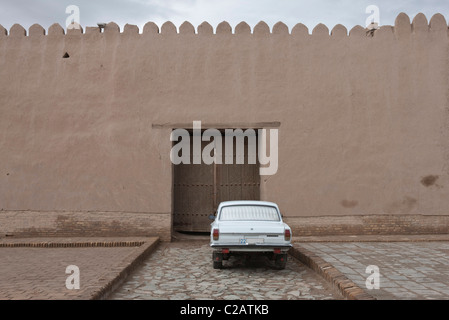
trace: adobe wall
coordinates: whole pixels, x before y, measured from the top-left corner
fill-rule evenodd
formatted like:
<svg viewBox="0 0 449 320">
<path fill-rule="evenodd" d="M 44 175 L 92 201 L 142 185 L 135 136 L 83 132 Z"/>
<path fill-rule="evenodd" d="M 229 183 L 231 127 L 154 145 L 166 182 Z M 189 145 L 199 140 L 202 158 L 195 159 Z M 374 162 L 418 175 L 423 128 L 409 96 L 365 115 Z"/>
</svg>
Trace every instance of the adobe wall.
<svg viewBox="0 0 449 320">
<path fill-rule="evenodd" d="M 204 125 L 235 126 L 279 122 L 279 169 L 276 175 L 261 178 L 264 199 L 278 203 L 287 219 L 298 232 L 332 233 L 332 226 L 348 220 L 347 226 L 363 224 L 363 228 L 344 229 L 349 233 L 373 231 L 373 221 L 412 221 L 415 217 L 436 218 L 425 230 L 413 222 L 396 232 L 449 232 L 449 83 L 449 55 L 448 26 L 444 17 L 438 14 L 429 21 L 421 13 L 411 21 L 407 15 L 400 13 L 394 26 L 383 26 L 372 34 L 358 25 L 349 31 L 339 24 L 331 30 L 321 24 L 310 31 L 300 23 L 291 30 L 280 22 L 271 29 L 263 22 L 252 28 L 243 22 L 233 30 L 225 21 L 214 30 L 207 22 L 195 28 L 186 22 L 178 29 L 169 21 L 160 28 L 149 22 L 140 35 L 136 26 L 127 25 L 121 34 L 116 23 L 109 23 L 102 34 L 98 28 L 65 31 L 58 25 L 51 26 L 47 32 L 37 24 L 27 31 L 16 24 L 8 32 L 0 26 L 0 234 L 67 234 L 83 232 L 94 235 L 111 233 L 144 235 L 163 234 L 164 240 L 170 237 L 172 201 L 172 167 L 169 157 L 171 128 L 201 120 Z M 30 231 L 30 220 L 39 226 Z M 47 228 L 38 221 L 48 221 Z"/>
</svg>

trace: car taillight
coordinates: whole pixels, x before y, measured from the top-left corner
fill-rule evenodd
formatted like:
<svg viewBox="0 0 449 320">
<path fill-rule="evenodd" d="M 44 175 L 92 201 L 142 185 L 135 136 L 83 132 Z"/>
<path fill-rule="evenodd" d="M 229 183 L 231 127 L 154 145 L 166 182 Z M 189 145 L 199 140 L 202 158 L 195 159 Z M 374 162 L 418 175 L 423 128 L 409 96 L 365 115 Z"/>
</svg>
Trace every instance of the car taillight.
<svg viewBox="0 0 449 320">
<path fill-rule="evenodd" d="M 219 230 L 217 229 L 213 229 L 213 240 L 217 241 L 219 238 Z"/>
<path fill-rule="evenodd" d="M 284 237 L 285 241 L 290 241 L 291 239 L 291 231 L 289 229 L 285 229 L 284 233 Z"/>
</svg>

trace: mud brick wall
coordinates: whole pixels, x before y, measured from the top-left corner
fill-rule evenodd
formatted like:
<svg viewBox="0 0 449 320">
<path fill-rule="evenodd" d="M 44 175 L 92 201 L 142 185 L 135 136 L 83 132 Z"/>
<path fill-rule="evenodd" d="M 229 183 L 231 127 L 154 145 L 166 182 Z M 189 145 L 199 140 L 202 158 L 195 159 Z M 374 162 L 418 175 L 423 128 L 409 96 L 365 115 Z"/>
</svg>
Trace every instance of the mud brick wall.
<svg viewBox="0 0 449 320">
<path fill-rule="evenodd" d="M 27 30 L 16 24 L 8 30 L 0 27 L 0 232 L 17 234 L 112 235 L 134 235 L 161 234 L 164 239 L 171 231 L 173 173 L 169 156 L 171 146 L 170 133 L 173 128 L 189 126 L 194 121 L 202 121 L 203 127 L 240 128 L 240 124 L 279 123 L 279 169 L 275 175 L 261 177 L 262 199 L 277 202 L 283 213 L 298 231 L 305 233 L 447 232 L 449 209 L 449 46 L 447 20 L 439 13 L 428 19 L 422 13 L 413 18 L 401 13 L 393 24 L 371 32 L 360 26 L 349 29 L 339 24 L 331 29 L 321 23 L 311 30 L 300 23 L 290 30 L 281 22 L 270 28 L 264 21 L 252 27 L 243 22 L 233 28 L 225 21 L 214 28 L 206 22 L 196 28 L 187 21 L 178 28 L 169 21 L 158 27 L 149 21 L 140 33 L 136 26 L 126 25 L 122 31 L 113 21 L 101 31 L 96 26 L 66 31 L 56 24 L 47 29 L 35 24 Z"/>
<path fill-rule="evenodd" d="M 154 235 L 158 235 L 162 241 L 171 241 L 171 223 L 170 214 L 164 213 L 140 213 L 118 212 L 44 212 L 22 211 L 2 211 L 0 214 L 0 237 L 8 236 L 12 237 L 77 237 L 81 236 L 90 237 L 121 237 L 138 236 L 149 237 Z"/>
<path fill-rule="evenodd" d="M 445 234 L 449 233 L 449 216 L 411 215 L 370 215 L 368 216 L 344 216 L 310 217 L 286 218 L 285 220 L 291 227 L 294 236 L 308 236 L 349 235 L 390 235 L 435 234 Z"/>
</svg>

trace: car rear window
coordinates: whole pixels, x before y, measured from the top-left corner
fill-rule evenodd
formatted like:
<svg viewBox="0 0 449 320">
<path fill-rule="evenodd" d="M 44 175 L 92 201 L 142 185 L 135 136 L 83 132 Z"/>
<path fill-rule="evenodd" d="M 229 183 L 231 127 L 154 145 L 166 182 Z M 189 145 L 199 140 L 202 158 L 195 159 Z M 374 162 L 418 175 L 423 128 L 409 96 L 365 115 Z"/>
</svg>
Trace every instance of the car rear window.
<svg viewBox="0 0 449 320">
<path fill-rule="evenodd" d="M 225 221 L 280 221 L 280 218 L 276 208 L 271 206 L 266 206 L 248 205 L 246 206 L 227 206 L 222 208 L 220 215 L 220 220 Z"/>
</svg>

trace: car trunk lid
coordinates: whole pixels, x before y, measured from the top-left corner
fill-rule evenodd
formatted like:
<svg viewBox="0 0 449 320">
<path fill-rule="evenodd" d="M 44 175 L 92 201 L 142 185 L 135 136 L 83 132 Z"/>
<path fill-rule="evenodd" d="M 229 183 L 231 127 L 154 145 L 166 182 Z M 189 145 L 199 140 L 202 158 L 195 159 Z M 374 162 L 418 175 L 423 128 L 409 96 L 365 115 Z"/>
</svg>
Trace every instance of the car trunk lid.
<svg viewBox="0 0 449 320">
<path fill-rule="evenodd" d="M 284 227 L 283 223 L 277 222 L 241 222 L 237 224 L 230 222 L 221 222 L 219 225 L 220 239 L 220 243 L 240 245 L 251 245 L 274 244 L 279 244 L 283 242 L 284 238 Z"/>
<path fill-rule="evenodd" d="M 261 234 L 268 235 L 266 234 L 275 235 L 284 235 L 284 227 L 283 223 L 277 222 L 242 222 L 238 223 L 232 222 L 220 222 L 219 226 L 220 234 L 243 234 L 254 235 Z"/>
</svg>

